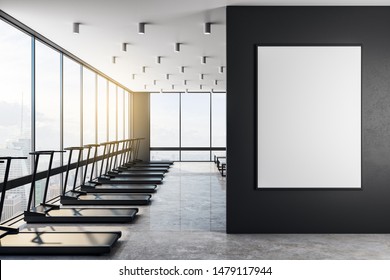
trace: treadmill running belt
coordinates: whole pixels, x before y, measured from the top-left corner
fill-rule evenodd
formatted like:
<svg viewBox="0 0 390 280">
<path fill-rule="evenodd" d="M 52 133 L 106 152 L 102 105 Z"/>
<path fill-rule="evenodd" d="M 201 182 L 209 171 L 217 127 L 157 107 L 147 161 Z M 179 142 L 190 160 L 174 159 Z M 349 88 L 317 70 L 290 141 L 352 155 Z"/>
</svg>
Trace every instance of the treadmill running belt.
<svg viewBox="0 0 390 280">
<path fill-rule="evenodd" d="M 136 184 L 132 185 L 102 184 L 104 185 L 89 186 L 85 185 L 81 186 L 81 190 L 90 193 L 142 193 L 154 193 L 156 190 L 157 186 L 155 185 L 148 185 Z"/>
<path fill-rule="evenodd" d="M 0 239 L 0 254 L 3 255 L 7 254 L 18 255 L 74 255 L 105 254 L 110 252 L 111 248 L 114 244 L 121 236 L 121 232 L 38 232 L 20 232 L 16 234 L 7 234 Z M 4 234 L 4 231 L 0 231 L 0 234 Z"/>
<path fill-rule="evenodd" d="M 142 177 L 117 177 L 113 178 L 109 178 L 111 179 L 105 178 L 98 178 L 97 181 L 99 183 L 105 183 L 124 184 L 129 184 L 133 183 L 142 184 L 161 184 L 162 182 L 162 178 L 156 177 L 158 178 Z"/>
<path fill-rule="evenodd" d="M 108 223 L 125 222 L 129 222 L 133 220 L 139 210 L 135 208 L 117 208 L 119 209 L 111 208 L 96 209 L 92 208 L 63 208 L 61 209 L 53 209 L 47 212 L 48 213 L 31 212 L 28 214 L 25 212 L 24 220 L 29 223 L 99 223 L 103 222 Z"/>
<path fill-rule="evenodd" d="M 83 194 L 76 197 L 70 196 L 61 196 L 61 204 L 66 205 L 145 205 L 150 203 L 151 195 L 133 194 L 123 194 L 119 195 L 107 194 Z"/>
<path fill-rule="evenodd" d="M 164 176 L 164 172 L 154 171 L 141 171 L 123 170 L 125 171 L 121 171 L 118 173 L 110 172 L 109 174 L 113 176 L 123 176 L 140 177 L 162 177 Z"/>
</svg>

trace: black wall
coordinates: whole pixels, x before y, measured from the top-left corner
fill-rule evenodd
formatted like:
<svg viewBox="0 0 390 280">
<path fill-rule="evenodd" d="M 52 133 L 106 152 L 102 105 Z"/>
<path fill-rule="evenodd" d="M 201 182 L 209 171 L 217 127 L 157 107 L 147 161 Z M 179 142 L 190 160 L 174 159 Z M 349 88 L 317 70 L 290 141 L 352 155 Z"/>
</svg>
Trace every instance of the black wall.
<svg viewBox="0 0 390 280">
<path fill-rule="evenodd" d="M 293 7 L 249 6 L 243 7 L 229 6 L 227 10 L 227 135 L 228 144 L 227 229 L 228 233 L 390 233 L 390 7 Z M 256 132 L 255 73 L 256 63 L 255 52 L 257 44 L 362 44 L 362 190 L 256 190 L 256 145 L 255 138 Z"/>
</svg>

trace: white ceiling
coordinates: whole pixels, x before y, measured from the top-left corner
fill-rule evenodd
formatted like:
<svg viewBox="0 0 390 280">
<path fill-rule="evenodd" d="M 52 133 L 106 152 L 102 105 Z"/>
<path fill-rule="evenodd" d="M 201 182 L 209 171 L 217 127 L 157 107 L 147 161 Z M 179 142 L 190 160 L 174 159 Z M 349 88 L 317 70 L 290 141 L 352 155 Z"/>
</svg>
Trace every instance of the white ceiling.
<svg viewBox="0 0 390 280">
<path fill-rule="evenodd" d="M 225 9 L 227 5 L 389 5 L 390 1 L 354 1 L 350 0 L 330 1 L 307 1 L 277 0 L 273 1 L 213 0 L 24 0 L 0 0 L 0 9 L 17 19 L 133 91 L 171 91 L 174 84 L 174 91 L 200 91 L 200 85 L 204 85 L 202 91 L 217 90 L 226 90 L 226 67 L 223 75 L 218 71 L 220 66 L 226 66 L 226 26 Z M 147 22 L 145 35 L 138 34 L 138 22 Z M 212 22 L 211 35 L 205 35 L 203 31 L 205 22 Z M 72 26 L 73 22 L 80 22 L 80 34 L 73 34 Z M 176 42 L 182 43 L 180 53 L 174 52 L 174 46 Z M 128 43 L 127 52 L 122 52 L 122 43 Z M 207 56 L 207 64 L 201 64 L 201 56 Z M 156 56 L 162 56 L 161 64 L 156 63 Z M 115 65 L 111 62 L 113 55 L 117 57 Z M 185 74 L 180 72 L 180 66 L 185 66 Z M 204 80 L 200 80 L 200 73 L 204 73 Z M 142 73 L 142 66 L 146 66 L 146 72 Z M 166 74 L 171 74 L 169 80 L 166 79 Z M 184 80 L 189 81 L 184 86 Z M 136 73 L 134 81 L 132 75 Z"/>
</svg>

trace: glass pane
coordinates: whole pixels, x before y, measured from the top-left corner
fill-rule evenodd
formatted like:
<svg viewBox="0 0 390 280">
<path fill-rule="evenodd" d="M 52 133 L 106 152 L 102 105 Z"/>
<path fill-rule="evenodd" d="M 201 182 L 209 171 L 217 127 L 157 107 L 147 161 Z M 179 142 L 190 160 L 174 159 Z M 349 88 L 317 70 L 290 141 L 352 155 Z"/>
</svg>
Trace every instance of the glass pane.
<svg viewBox="0 0 390 280">
<path fill-rule="evenodd" d="M 64 57 L 63 66 L 63 92 L 64 132 L 64 147 L 76 146 L 80 146 L 80 79 L 80 66 L 81 65 L 66 57 Z"/>
<path fill-rule="evenodd" d="M 0 20 L 0 156 L 27 156 L 31 149 L 31 37 L 20 31 L 8 24 Z M 11 166 L 9 177 L 11 179 L 30 174 L 30 160 L 14 160 Z M 0 180 L 2 183 L 5 169 L 5 164 L 0 164 Z M 23 205 L 25 205 L 26 196 L 22 196 Z"/>
<path fill-rule="evenodd" d="M 108 93 L 109 101 L 109 141 L 113 141 L 117 140 L 116 129 L 117 109 L 117 86 L 114 84 L 110 82 L 109 85 L 109 95 Z"/>
<path fill-rule="evenodd" d="M 83 144 L 96 144 L 96 81 L 97 77 L 96 74 L 87 68 L 84 67 L 83 70 Z M 91 165 L 88 166 L 86 181 L 90 180 L 90 171 Z M 84 149 L 84 158 L 87 158 L 88 151 Z M 93 157 L 94 150 L 91 150 L 90 157 Z"/>
<path fill-rule="evenodd" d="M 106 79 L 101 77 L 102 76 L 98 76 L 98 112 L 97 116 L 98 120 L 98 143 L 106 142 L 108 140 L 107 137 L 107 108 L 108 102 L 107 97 L 108 99 L 107 92 L 107 81 Z"/>
<path fill-rule="evenodd" d="M 184 161 L 210 161 L 210 152 L 208 151 L 182 151 L 181 154 L 181 160 Z"/>
<path fill-rule="evenodd" d="M 180 159 L 179 151 L 152 151 L 151 150 L 150 155 L 151 160 L 166 160 L 175 161 L 179 161 Z"/>
<path fill-rule="evenodd" d="M 118 104 L 117 102 L 118 108 L 118 140 L 123 140 L 124 138 L 124 90 L 120 88 L 118 88 Z"/>
<path fill-rule="evenodd" d="M 96 141 L 95 137 L 96 127 L 96 122 L 95 124 L 96 116 L 96 74 L 87 68 L 84 67 L 83 70 L 83 144 L 94 144 Z"/>
<path fill-rule="evenodd" d="M 126 90 L 125 93 L 125 102 L 124 100 L 125 108 L 125 139 L 129 139 L 131 136 L 130 137 L 129 125 L 130 127 L 129 122 L 131 121 L 130 118 L 130 113 L 129 111 L 131 107 L 130 106 L 129 99 L 130 101 L 130 95 Z"/>
<path fill-rule="evenodd" d="M 209 93 L 188 93 L 182 94 L 181 101 L 181 143 L 182 147 L 210 147 L 210 97 Z"/>
<path fill-rule="evenodd" d="M 19 214 L 22 214 L 24 210 L 26 210 L 29 191 L 30 189 L 30 184 L 22 186 L 21 186 L 8 191 L 7 190 L 6 197 L 4 203 L 2 216 L 0 218 L 0 222 L 4 221 L 13 217 Z M 11 168 L 14 168 L 17 163 L 16 163 L 16 160 L 14 165 L 14 163 L 12 163 Z M 1 193 L 0 196 L 1 198 Z"/>
<path fill-rule="evenodd" d="M 170 93 L 166 94 L 156 93 L 150 93 L 150 125 L 151 143 L 151 147 L 179 147 L 179 129 L 180 95 L 177 93 Z"/>
<path fill-rule="evenodd" d="M 36 150 L 60 150 L 60 85 L 60 54 L 56 51 L 40 42 L 36 41 L 36 102 Z M 60 193 L 60 175 L 50 178 L 50 187 L 48 199 Z M 50 157 L 46 155 L 41 157 L 38 168 L 40 170 L 47 170 Z M 37 184 L 37 202 L 40 202 L 40 193 L 43 193 L 43 184 L 40 180 Z M 56 153 L 54 157 L 52 167 L 56 167 L 60 166 L 61 160 L 60 154 Z"/>
<path fill-rule="evenodd" d="M 226 93 L 213 93 L 212 96 L 212 147 L 226 147 Z"/>
</svg>

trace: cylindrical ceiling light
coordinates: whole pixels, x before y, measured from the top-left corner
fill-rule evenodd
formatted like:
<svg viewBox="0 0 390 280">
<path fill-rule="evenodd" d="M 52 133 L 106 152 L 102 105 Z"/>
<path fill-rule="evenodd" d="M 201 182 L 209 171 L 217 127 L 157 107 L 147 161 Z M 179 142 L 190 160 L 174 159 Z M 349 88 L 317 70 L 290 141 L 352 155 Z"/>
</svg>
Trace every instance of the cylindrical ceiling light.
<svg viewBox="0 0 390 280">
<path fill-rule="evenodd" d="M 172 90 L 176 89 L 175 88 L 175 85 L 173 83 L 172 85 Z"/>
<path fill-rule="evenodd" d="M 220 66 L 219 69 L 219 73 L 222 74 L 224 73 L 224 66 Z"/>
<path fill-rule="evenodd" d="M 180 48 L 181 44 L 179 43 L 175 43 L 175 50 L 174 48 L 175 52 L 180 52 Z"/>
<path fill-rule="evenodd" d="M 204 74 L 200 74 L 200 76 L 199 74 L 200 80 L 204 80 Z"/>
<path fill-rule="evenodd" d="M 156 62 L 157 64 L 161 64 L 161 56 L 157 56 L 156 58 Z"/>
<path fill-rule="evenodd" d="M 206 59 L 207 57 L 206 56 L 202 56 L 201 59 L 201 64 L 206 64 Z"/>
<path fill-rule="evenodd" d="M 116 58 L 118 57 L 114 56 L 112 58 L 112 63 L 115 64 L 116 62 Z"/>
<path fill-rule="evenodd" d="M 183 66 L 180 67 L 180 72 L 183 73 L 185 72 L 185 67 Z"/>
<path fill-rule="evenodd" d="M 138 34 L 145 34 L 145 27 L 146 23 L 144 22 L 140 22 L 138 26 Z"/>
<path fill-rule="evenodd" d="M 79 34 L 80 28 L 80 23 L 73 23 L 73 33 L 75 34 Z"/>
<path fill-rule="evenodd" d="M 132 74 L 132 79 L 135 80 L 136 74 Z"/>
<path fill-rule="evenodd" d="M 209 35 L 207 34 L 211 34 L 211 22 L 206 22 L 204 25 L 204 34 Z"/>
<path fill-rule="evenodd" d="M 170 76 L 170 74 L 166 74 L 166 79 L 169 80 Z"/>
<path fill-rule="evenodd" d="M 187 80 L 184 80 L 183 83 L 185 85 L 187 85 Z"/>
<path fill-rule="evenodd" d="M 200 85 L 200 90 L 204 89 L 203 88 L 203 85 L 201 83 Z"/>
<path fill-rule="evenodd" d="M 146 66 L 143 66 L 142 69 L 142 73 L 145 73 L 146 71 Z"/>
<path fill-rule="evenodd" d="M 122 43 L 122 51 L 125 52 L 127 51 L 127 44 L 129 43 Z"/>
<path fill-rule="evenodd" d="M 214 83 L 214 85 L 218 85 L 218 80 L 215 80 Z"/>
<path fill-rule="evenodd" d="M 153 84 L 156 85 L 157 81 L 155 80 L 154 79 Z"/>
<path fill-rule="evenodd" d="M 146 91 L 147 86 L 145 83 L 144 88 Z"/>
</svg>

